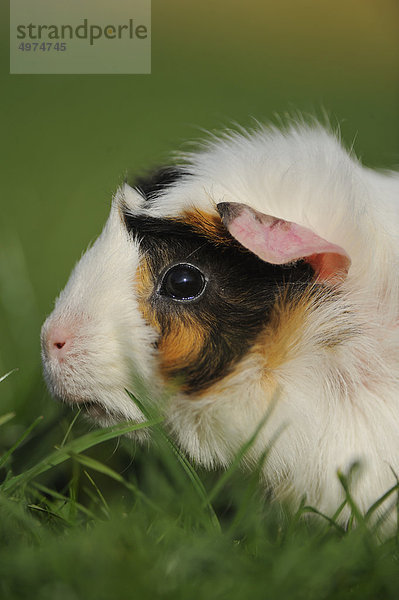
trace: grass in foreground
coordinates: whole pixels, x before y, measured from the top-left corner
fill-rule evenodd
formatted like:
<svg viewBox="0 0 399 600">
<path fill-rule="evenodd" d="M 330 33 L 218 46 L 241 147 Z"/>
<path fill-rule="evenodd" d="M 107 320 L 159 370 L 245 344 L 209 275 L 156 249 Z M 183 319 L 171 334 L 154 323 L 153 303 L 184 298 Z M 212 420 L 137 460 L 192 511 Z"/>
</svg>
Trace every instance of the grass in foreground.
<svg viewBox="0 0 399 600">
<path fill-rule="evenodd" d="M 206 473 L 193 467 L 163 432 L 160 417 L 146 413 L 146 424 L 122 424 L 111 428 L 88 431 L 87 423 L 70 413 L 62 428 L 39 418 L 0 457 L 0 599 L 34 598 L 58 600 L 129 598 L 168 598 L 172 599 L 223 598 L 302 599 L 347 598 L 393 599 L 398 597 L 399 567 L 396 537 L 379 544 L 368 526 L 346 531 L 336 521 L 318 517 L 306 520 L 303 515 L 311 509 L 302 504 L 295 513 L 265 499 L 258 486 L 258 475 L 246 476 L 239 471 L 240 455 L 230 471 L 222 473 Z M 148 448 L 136 448 L 131 440 L 119 436 L 144 426 L 152 429 L 153 444 Z M 0 415 L 0 435 L 13 423 L 13 415 Z M 58 447 L 53 448 L 54 430 L 59 430 Z M 353 504 L 352 509 L 358 520 L 362 518 Z M 347 489 L 347 501 L 351 506 L 352 500 Z"/>
</svg>

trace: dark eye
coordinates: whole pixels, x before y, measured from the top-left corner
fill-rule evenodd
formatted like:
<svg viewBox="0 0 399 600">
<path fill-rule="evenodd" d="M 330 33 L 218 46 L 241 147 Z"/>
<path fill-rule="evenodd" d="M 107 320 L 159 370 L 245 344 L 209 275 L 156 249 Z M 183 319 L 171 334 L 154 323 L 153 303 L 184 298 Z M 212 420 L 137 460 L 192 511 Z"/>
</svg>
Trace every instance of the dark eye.
<svg viewBox="0 0 399 600">
<path fill-rule="evenodd" d="M 197 268 L 188 264 L 178 264 L 171 267 L 165 274 L 162 281 L 160 292 L 162 294 L 178 300 L 191 300 L 197 298 L 203 291 L 206 284 L 206 280 L 202 272 Z"/>
</svg>

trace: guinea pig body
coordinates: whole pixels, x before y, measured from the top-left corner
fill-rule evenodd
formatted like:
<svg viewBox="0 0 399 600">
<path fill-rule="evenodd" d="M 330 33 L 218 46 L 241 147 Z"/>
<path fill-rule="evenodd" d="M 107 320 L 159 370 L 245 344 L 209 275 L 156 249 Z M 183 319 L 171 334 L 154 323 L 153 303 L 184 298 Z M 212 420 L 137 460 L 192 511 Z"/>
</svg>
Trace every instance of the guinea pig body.
<svg viewBox="0 0 399 600">
<path fill-rule="evenodd" d="M 42 330 L 42 351 L 45 377 L 53 394 L 67 402 L 83 406 L 99 424 L 142 419 L 141 413 L 125 392 L 125 387 L 135 392 L 131 373 L 138 375 L 155 394 L 173 382 L 173 391 L 162 406 L 170 432 L 190 457 L 207 466 L 228 465 L 243 443 L 251 436 L 269 408 L 275 406 L 245 460 L 254 465 L 274 439 L 265 466 L 265 479 L 277 497 L 289 496 L 298 502 L 305 495 L 308 503 L 331 515 L 344 495 L 336 474 L 338 469 L 346 472 L 356 460 L 362 467 L 351 486 L 357 502 L 364 511 L 395 483 L 399 467 L 399 381 L 398 272 L 399 176 L 393 173 L 378 173 L 365 168 L 342 148 L 338 140 L 320 127 L 297 126 L 282 132 L 272 128 L 244 134 L 230 133 L 205 145 L 199 152 L 188 155 L 181 166 L 165 169 L 133 188 L 126 184 L 117 191 L 104 231 L 78 263 Z"/>
</svg>

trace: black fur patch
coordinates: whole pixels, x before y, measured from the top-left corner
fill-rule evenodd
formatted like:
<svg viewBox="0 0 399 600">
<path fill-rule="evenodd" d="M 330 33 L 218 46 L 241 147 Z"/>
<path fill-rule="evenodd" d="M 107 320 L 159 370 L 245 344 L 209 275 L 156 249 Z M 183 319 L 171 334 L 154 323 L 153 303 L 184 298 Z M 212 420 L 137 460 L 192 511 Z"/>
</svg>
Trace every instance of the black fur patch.
<svg viewBox="0 0 399 600">
<path fill-rule="evenodd" d="M 267 323 L 277 295 L 284 289 L 293 297 L 303 293 L 313 278 L 314 272 L 308 264 L 302 261 L 289 266 L 271 265 L 261 260 L 249 251 L 243 251 L 241 246 L 235 242 L 220 246 L 185 223 L 169 219 L 135 216 L 125 213 L 126 227 L 139 242 L 150 270 L 153 288 L 147 300 L 160 325 L 161 337 L 170 334 L 177 321 L 182 324 L 195 322 L 200 330 L 205 332 L 205 340 L 194 359 L 187 358 L 181 365 L 176 365 L 170 375 L 183 378 L 186 392 L 191 393 L 202 391 L 229 373 L 237 362 L 245 355 Z M 193 301 L 179 302 L 159 293 L 163 274 L 170 264 L 189 263 L 200 269 L 207 279 L 207 286 L 204 293 Z"/>
<path fill-rule="evenodd" d="M 127 181 L 131 187 L 138 189 L 145 199 L 149 201 L 153 200 L 168 187 L 172 185 L 181 178 L 183 174 L 182 170 L 175 166 L 165 166 L 154 169 L 143 175 Z"/>
</svg>

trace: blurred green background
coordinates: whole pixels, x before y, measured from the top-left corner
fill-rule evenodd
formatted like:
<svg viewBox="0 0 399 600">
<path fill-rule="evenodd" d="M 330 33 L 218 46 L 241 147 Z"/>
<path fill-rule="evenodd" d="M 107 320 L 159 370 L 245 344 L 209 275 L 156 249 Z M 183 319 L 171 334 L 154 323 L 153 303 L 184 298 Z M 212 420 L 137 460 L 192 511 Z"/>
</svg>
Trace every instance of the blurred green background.
<svg viewBox="0 0 399 600">
<path fill-rule="evenodd" d="M 152 0 L 152 75 L 21 76 L 8 74 L 8 8 L 2 5 L 1 111 L 2 125 L 0 252 L 0 374 L 15 368 L 20 369 L 1 385 L 0 413 L 17 410 L 16 429 L 39 414 L 54 415 L 62 409 L 49 400 L 40 373 L 39 328 L 76 260 L 101 229 L 108 213 L 111 195 L 127 171 L 137 172 L 166 160 L 169 152 L 179 148 L 185 140 L 200 138 L 203 130 L 218 129 L 233 122 L 249 125 L 254 117 L 263 122 L 294 111 L 329 116 L 333 126 L 340 125 L 345 142 L 352 145 L 367 165 L 392 168 L 399 163 L 399 3 L 395 0 L 346 0 L 214 1 Z"/>
</svg>

